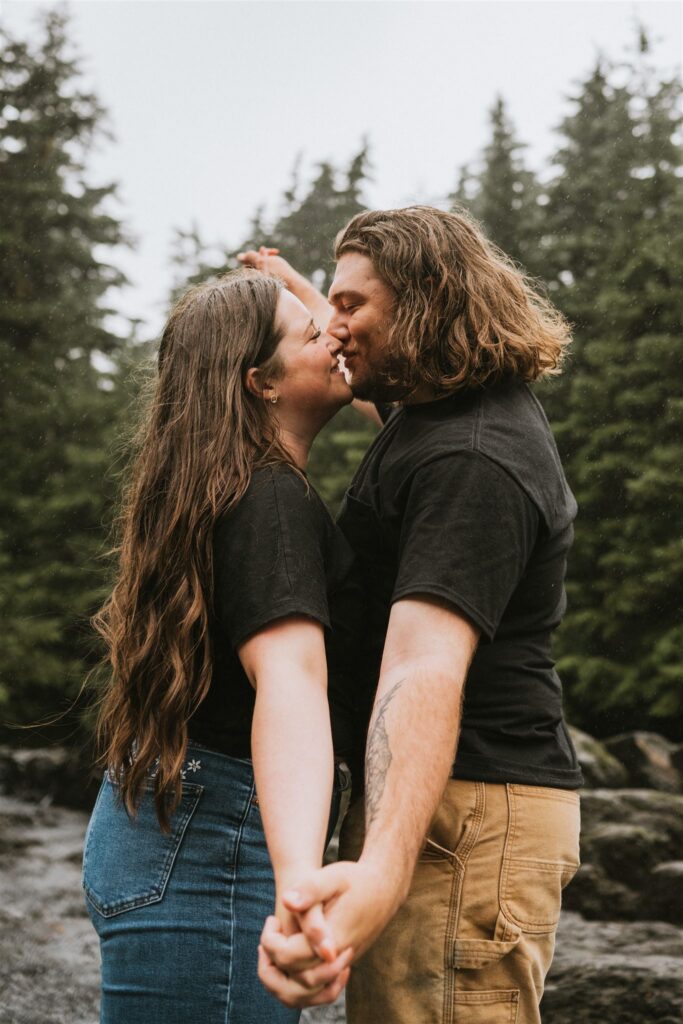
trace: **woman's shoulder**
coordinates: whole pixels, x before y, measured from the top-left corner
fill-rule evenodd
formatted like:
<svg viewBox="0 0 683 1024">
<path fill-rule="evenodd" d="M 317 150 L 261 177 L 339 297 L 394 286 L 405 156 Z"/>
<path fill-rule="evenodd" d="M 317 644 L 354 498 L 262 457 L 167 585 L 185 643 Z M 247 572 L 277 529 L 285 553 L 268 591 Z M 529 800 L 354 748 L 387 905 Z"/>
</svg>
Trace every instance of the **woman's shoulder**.
<svg viewBox="0 0 683 1024">
<path fill-rule="evenodd" d="M 252 472 L 248 486 L 240 499 L 221 519 L 221 523 L 270 519 L 273 525 L 298 522 L 309 527 L 325 518 L 328 514 L 322 500 L 304 474 L 285 463 L 273 463 L 256 467 Z"/>
</svg>

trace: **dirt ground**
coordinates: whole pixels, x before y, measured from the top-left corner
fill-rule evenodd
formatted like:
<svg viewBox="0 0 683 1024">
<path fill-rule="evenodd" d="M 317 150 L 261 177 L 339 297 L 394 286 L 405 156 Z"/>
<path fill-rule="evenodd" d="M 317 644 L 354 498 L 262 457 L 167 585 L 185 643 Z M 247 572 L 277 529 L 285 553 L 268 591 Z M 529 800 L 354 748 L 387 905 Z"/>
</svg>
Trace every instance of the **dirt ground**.
<svg viewBox="0 0 683 1024">
<path fill-rule="evenodd" d="M 0 795 L 0 1024 L 97 1024 L 99 1017 L 99 947 L 82 899 L 80 881 L 82 849 L 87 815 L 59 807 L 29 803 Z M 337 1024 L 344 1021 L 343 1002 L 338 1006 L 307 1011 L 301 1024 Z"/>
<path fill-rule="evenodd" d="M 97 940 L 86 913 L 80 889 L 81 854 L 87 815 L 44 803 L 35 804 L 0 795 L 0 1024 L 98 1024 L 99 954 Z M 577 913 L 565 913 L 560 926 L 556 957 L 546 988 L 543 1019 L 555 1024 L 674 1024 L 683 1022 L 683 929 L 661 922 L 618 922 L 586 921 Z M 301 1024 L 344 1024 L 343 1000 L 335 1006 L 305 1012 Z"/>
</svg>

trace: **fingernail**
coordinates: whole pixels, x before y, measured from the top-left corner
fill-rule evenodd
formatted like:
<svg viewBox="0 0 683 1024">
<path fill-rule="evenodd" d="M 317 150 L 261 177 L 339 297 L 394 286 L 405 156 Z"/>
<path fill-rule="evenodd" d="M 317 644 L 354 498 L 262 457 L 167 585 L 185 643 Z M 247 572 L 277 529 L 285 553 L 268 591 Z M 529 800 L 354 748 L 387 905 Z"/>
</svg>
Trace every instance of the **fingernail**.
<svg viewBox="0 0 683 1024">
<path fill-rule="evenodd" d="M 320 957 L 332 963 L 336 958 L 336 952 L 334 946 L 330 940 L 326 939 L 321 942 L 318 947 Z"/>
<path fill-rule="evenodd" d="M 283 898 L 289 902 L 294 904 L 300 905 L 303 901 L 301 893 L 295 890 L 289 890 L 283 894 Z"/>
</svg>

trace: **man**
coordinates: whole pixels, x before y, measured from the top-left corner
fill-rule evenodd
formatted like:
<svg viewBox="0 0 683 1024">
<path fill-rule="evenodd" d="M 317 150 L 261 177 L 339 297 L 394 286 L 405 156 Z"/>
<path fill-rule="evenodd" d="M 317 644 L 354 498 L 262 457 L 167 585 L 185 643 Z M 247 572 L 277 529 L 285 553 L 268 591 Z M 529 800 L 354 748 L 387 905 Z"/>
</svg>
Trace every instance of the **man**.
<svg viewBox="0 0 683 1024">
<path fill-rule="evenodd" d="M 360 214 L 341 232 L 336 244 L 337 269 L 328 299 L 334 310 L 327 330 L 339 340 L 355 397 L 399 404 L 371 446 L 350 487 L 338 521 L 362 563 L 369 602 L 370 645 L 361 670 L 366 696 L 365 792 L 352 803 L 344 825 L 340 850 L 343 861 L 304 879 L 285 902 L 299 917 L 303 934 L 285 938 L 272 918 L 264 929 L 258 967 L 264 984 L 292 1006 L 321 1002 L 335 994 L 333 965 L 320 965 L 309 956 L 324 936 L 317 907 L 322 904 L 337 947 L 355 951 L 346 1007 L 350 1024 L 390 1024 L 537 1022 L 544 979 L 551 962 L 562 889 L 578 867 L 580 770 L 562 716 L 560 687 L 549 644 L 565 608 L 563 581 L 576 507 L 563 475 L 546 418 L 527 384 L 558 369 L 569 334 L 565 322 L 465 215 L 414 207 Z"/>
</svg>

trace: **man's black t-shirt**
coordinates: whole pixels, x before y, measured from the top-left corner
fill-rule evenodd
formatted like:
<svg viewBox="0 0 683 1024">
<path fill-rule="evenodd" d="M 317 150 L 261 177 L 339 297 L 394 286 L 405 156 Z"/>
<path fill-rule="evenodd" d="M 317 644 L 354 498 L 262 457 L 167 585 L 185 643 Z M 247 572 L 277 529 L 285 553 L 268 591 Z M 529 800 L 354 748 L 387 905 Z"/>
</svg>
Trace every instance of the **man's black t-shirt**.
<svg viewBox="0 0 683 1024">
<path fill-rule="evenodd" d="M 348 491 L 338 522 L 358 557 L 369 604 L 369 637 L 360 680 L 363 696 L 358 708 L 360 733 L 368 722 L 392 602 L 423 594 L 449 603 L 480 629 L 481 638 L 466 680 L 461 734 L 452 775 L 457 778 L 575 788 L 582 784 L 580 769 L 563 719 L 561 686 L 551 654 L 551 636 L 565 610 L 564 577 L 576 506 L 564 476 L 550 429 L 540 404 L 525 384 L 507 383 L 393 411 L 366 455 Z"/>
<path fill-rule="evenodd" d="M 348 756 L 353 744 L 352 699 L 354 644 L 363 622 L 363 608 L 353 552 L 314 489 L 286 464 L 257 468 L 241 501 L 216 524 L 213 542 L 214 578 L 214 613 L 211 631 L 213 654 L 213 675 L 209 693 L 189 723 L 190 738 L 233 757 L 251 757 L 250 737 L 255 695 L 235 651 L 247 638 L 270 623 L 290 615 L 305 615 L 324 625 L 328 667 L 328 689 L 335 753 Z"/>
</svg>

